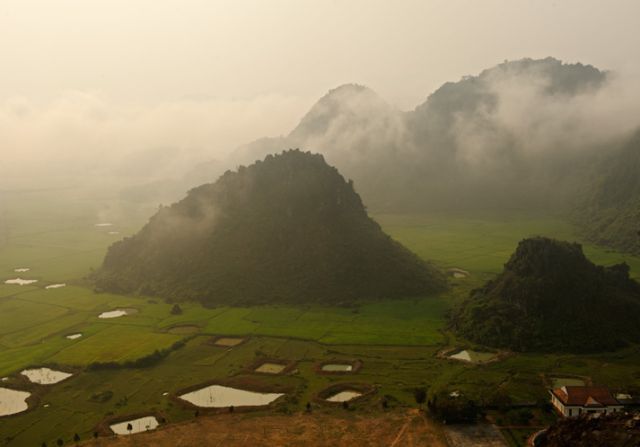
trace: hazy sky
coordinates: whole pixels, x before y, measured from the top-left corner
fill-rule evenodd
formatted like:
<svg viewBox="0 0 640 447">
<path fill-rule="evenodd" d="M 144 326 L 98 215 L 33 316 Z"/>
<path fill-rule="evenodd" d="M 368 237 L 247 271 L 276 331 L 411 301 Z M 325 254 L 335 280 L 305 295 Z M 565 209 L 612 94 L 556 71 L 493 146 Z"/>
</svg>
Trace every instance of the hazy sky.
<svg viewBox="0 0 640 447">
<path fill-rule="evenodd" d="M 312 104 L 330 89 L 347 82 L 366 84 L 399 109 L 412 109 L 443 83 L 482 71 L 507 59 L 555 57 L 567 62 L 584 62 L 640 80 L 640 1 L 568 0 L 564 1 L 470 0 L 54 0 L 0 0 L 0 176 L 20 176 L 20 167 L 38 164 L 51 171 L 52 160 L 61 165 L 101 163 L 153 147 L 179 148 L 187 163 L 211 158 L 259 137 L 287 134 Z"/>
<path fill-rule="evenodd" d="M 505 59 L 553 56 L 569 62 L 579 61 L 628 73 L 640 73 L 639 0 L 620 1 L 584 0 L 543 1 L 491 0 L 313 0 L 0 0 L 0 98 L 23 96 L 36 100 L 50 98 L 69 90 L 95 91 L 113 100 L 155 102 L 204 97 L 231 99 L 275 95 L 315 98 L 340 83 L 353 82 L 367 84 L 391 102 L 403 108 L 412 108 L 443 82 L 476 73 Z"/>
</svg>

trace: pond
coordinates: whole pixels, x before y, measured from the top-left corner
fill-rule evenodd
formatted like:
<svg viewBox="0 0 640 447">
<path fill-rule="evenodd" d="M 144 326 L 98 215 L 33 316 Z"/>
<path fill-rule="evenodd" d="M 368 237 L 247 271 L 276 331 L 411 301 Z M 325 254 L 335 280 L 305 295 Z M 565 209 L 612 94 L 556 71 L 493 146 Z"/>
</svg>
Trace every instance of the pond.
<svg viewBox="0 0 640 447">
<path fill-rule="evenodd" d="M 261 393 L 244 390 L 218 385 L 211 385 L 198 390 L 181 395 L 180 398 L 195 405 L 200 407 L 215 408 L 250 406 L 261 406 L 268 405 L 283 395 L 282 393 Z"/>
<path fill-rule="evenodd" d="M 73 333 L 75 334 L 70 334 L 65 337 L 66 338 L 70 340 L 73 340 L 81 338 L 83 334 L 81 333 Z"/>
<path fill-rule="evenodd" d="M 159 426 L 157 419 L 153 416 L 148 416 L 130 420 L 121 422 L 110 425 L 110 429 L 116 434 L 121 435 L 126 435 L 138 433 L 147 431 L 155 429 Z M 130 423 L 131 427 L 131 430 L 126 429 Z"/>
<path fill-rule="evenodd" d="M 62 381 L 72 376 L 73 374 L 60 371 L 53 370 L 49 368 L 44 367 L 42 368 L 28 369 L 21 371 L 20 375 L 21 374 L 28 378 L 28 380 L 34 383 L 45 385 L 54 384 Z"/>
<path fill-rule="evenodd" d="M 357 391 L 351 390 L 343 390 L 325 399 L 329 402 L 347 402 L 359 397 L 362 396 L 362 393 Z"/>
<path fill-rule="evenodd" d="M 52 284 L 45 287 L 45 289 L 54 289 L 66 287 L 66 285 L 65 283 L 62 283 L 58 284 Z"/>
<path fill-rule="evenodd" d="M 6 416 L 22 412 L 28 410 L 28 405 L 26 401 L 31 394 L 28 392 L 21 391 L 0 387 L 0 416 Z"/>
<path fill-rule="evenodd" d="M 137 313 L 137 309 L 130 308 L 127 308 L 123 309 L 114 309 L 116 310 L 102 312 L 97 318 L 106 319 L 116 318 Z"/>
<path fill-rule="evenodd" d="M 286 367 L 286 365 L 276 363 L 266 362 L 257 367 L 254 371 L 259 373 L 276 374 L 280 374 Z"/>
<path fill-rule="evenodd" d="M 222 337 L 215 340 L 214 344 L 218 346 L 229 347 L 237 346 L 238 345 L 244 341 L 244 339 L 242 338 L 226 337 Z"/>
<path fill-rule="evenodd" d="M 571 377 L 551 377 L 552 386 L 555 390 L 555 388 L 560 388 L 564 386 L 582 386 L 586 385 L 585 380 L 579 378 Z"/>
<path fill-rule="evenodd" d="M 463 361 L 471 363 L 482 363 L 494 360 L 498 357 L 495 353 L 470 350 L 463 350 L 449 356 L 448 358 L 456 360 Z"/>
<path fill-rule="evenodd" d="M 352 372 L 353 370 L 353 366 L 352 364 L 344 363 L 345 364 L 337 363 L 329 363 L 331 364 L 326 364 L 322 365 L 321 370 L 327 372 Z"/>
<path fill-rule="evenodd" d="M 6 284 L 21 285 L 19 286 L 32 284 L 38 282 L 38 280 L 32 280 L 22 279 L 18 277 L 18 278 L 6 280 L 5 283 Z"/>
</svg>

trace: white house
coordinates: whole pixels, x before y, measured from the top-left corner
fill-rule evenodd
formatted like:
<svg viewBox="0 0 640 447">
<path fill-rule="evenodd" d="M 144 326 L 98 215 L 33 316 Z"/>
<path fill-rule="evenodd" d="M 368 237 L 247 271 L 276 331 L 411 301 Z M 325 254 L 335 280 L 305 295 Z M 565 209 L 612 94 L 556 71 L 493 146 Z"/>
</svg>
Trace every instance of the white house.
<svg viewBox="0 0 640 447">
<path fill-rule="evenodd" d="M 604 387 L 582 386 L 564 386 L 550 391 L 552 404 L 560 414 L 566 417 L 577 416 L 584 413 L 598 413 L 605 414 L 617 411 L 622 410 L 623 406 L 611 393 L 608 388 Z"/>
</svg>

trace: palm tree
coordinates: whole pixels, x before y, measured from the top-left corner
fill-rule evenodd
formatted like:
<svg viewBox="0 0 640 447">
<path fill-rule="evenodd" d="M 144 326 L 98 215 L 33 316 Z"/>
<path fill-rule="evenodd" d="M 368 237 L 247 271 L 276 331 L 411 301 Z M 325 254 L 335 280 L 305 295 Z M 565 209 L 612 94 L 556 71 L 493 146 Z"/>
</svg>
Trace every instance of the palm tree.
<svg viewBox="0 0 640 447">
<path fill-rule="evenodd" d="M 126 428 L 129 433 L 130 435 L 133 429 L 132 424 L 130 423 L 128 423 Z"/>
</svg>

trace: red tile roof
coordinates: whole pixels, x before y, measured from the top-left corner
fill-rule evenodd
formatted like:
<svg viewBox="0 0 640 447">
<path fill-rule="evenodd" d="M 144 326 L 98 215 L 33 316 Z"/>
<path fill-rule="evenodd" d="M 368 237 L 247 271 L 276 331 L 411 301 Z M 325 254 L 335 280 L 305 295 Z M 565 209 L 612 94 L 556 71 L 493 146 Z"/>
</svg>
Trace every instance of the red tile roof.
<svg viewBox="0 0 640 447">
<path fill-rule="evenodd" d="M 552 390 L 552 392 L 564 405 L 588 406 L 592 407 L 611 406 L 621 405 L 612 395 L 608 388 L 604 387 L 570 386 L 566 386 Z"/>
</svg>

